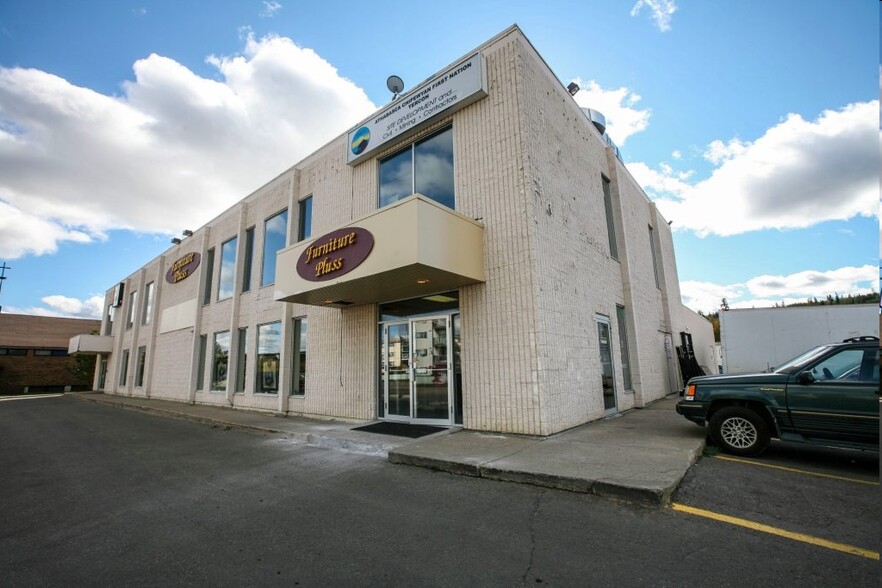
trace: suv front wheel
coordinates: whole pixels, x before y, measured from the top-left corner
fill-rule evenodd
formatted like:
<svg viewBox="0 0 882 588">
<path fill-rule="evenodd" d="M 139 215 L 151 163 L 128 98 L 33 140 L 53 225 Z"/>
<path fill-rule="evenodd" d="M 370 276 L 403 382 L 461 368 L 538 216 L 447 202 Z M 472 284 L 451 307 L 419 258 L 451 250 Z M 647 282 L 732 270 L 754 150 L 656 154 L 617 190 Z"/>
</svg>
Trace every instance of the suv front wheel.
<svg viewBox="0 0 882 588">
<path fill-rule="evenodd" d="M 769 446 L 770 436 L 767 424 L 756 412 L 748 408 L 732 406 L 719 409 L 709 421 L 710 435 L 716 444 L 725 452 L 743 456 L 758 456 Z"/>
</svg>

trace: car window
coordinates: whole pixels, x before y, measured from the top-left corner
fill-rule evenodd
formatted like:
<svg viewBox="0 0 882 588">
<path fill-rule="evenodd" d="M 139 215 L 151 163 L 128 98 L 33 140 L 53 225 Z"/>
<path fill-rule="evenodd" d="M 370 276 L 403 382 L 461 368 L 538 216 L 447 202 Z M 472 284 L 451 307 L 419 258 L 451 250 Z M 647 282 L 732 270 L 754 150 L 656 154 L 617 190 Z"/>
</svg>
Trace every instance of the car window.
<svg viewBox="0 0 882 588">
<path fill-rule="evenodd" d="M 864 349 L 843 349 L 812 366 L 810 370 L 816 381 L 832 381 L 836 380 L 845 381 L 855 381 L 859 379 L 862 364 L 864 356 Z"/>
<path fill-rule="evenodd" d="M 808 363 L 812 360 L 826 353 L 829 348 L 830 347 L 825 345 L 811 349 L 781 365 L 773 370 L 776 373 L 788 373 Z"/>
</svg>

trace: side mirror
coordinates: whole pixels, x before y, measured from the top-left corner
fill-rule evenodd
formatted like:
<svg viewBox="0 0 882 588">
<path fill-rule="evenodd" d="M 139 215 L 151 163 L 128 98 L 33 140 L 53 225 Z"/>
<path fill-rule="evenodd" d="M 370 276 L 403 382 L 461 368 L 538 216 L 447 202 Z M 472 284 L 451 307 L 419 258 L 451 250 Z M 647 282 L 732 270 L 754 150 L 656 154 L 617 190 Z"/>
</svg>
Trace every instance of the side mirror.
<svg viewBox="0 0 882 588">
<path fill-rule="evenodd" d="M 816 380 L 812 373 L 807 371 L 798 374 L 797 379 L 797 383 L 807 385 L 813 384 Z"/>
</svg>

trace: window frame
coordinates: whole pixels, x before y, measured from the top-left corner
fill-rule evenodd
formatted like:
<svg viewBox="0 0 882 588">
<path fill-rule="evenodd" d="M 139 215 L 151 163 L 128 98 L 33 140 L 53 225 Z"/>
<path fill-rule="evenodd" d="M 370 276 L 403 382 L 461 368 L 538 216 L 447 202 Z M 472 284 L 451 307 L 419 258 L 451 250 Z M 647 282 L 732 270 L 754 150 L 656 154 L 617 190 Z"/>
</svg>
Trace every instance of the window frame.
<svg viewBox="0 0 882 588">
<path fill-rule="evenodd" d="M 207 249 L 206 256 L 205 271 L 206 275 L 203 294 L 203 306 L 210 305 L 212 298 L 212 286 L 214 270 L 215 252 L 215 248 L 214 247 Z"/>
<path fill-rule="evenodd" d="M 298 202 L 298 226 L 297 241 L 299 242 L 311 238 L 312 214 L 313 195 L 309 195 Z"/>
<path fill-rule="evenodd" d="M 290 340 L 291 355 L 291 375 L 289 387 L 289 395 L 300 398 L 305 397 L 306 367 L 308 364 L 308 318 L 306 315 L 292 318 L 291 341 Z"/>
<path fill-rule="evenodd" d="M 211 374 L 209 389 L 212 392 L 225 392 L 229 386 L 229 369 L 231 345 L 232 340 L 230 330 L 220 331 L 214 333 L 212 339 Z M 223 387 L 220 386 L 221 380 L 216 377 L 219 364 L 216 350 L 218 343 L 219 336 L 225 336 L 227 337 L 226 348 L 225 374 L 223 380 Z"/>
<path fill-rule="evenodd" d="M 126 331 L 130 330 L 134 327 L 136 320 L 136 313 L 138 298 L 138 290 L 130 292 L 129 297 L 128 306 L 126 316 Z"/>
<path fill-rule="evenodd" d="M 253 271 L 254 239 L 255 227 L 251 226 L 245 230 L 245 238 L 243 255 L 244 255 L 242 271 L 241 290 L 242 294 L 251 290 L 251 275 Z"/>
<path fill-rule="evenodd" d="M 235 293 L 235 289 L 236 267 L 238 259 L 238 235 L 235 235 L 222 242 L 221 246 L 220 261 L 220 267 L 218 273 L 218 278 L 216 296 L 218 302 L 232 298 Z M 232 266 L 225 265 L 225 255 L 232 251 Z M 228 289 L 222 292 L 225 281 L 229 285 Z M 225 267 L 231 273 L 229 276 L 225 272 Z"/>
<path fill-rule="evenodd" d="M 152 321 L 152 317 L 155 292 L 155 282 L 151 281 L 145 285 L 145 295 L 142 302 L 142 309 L 141 324 L 145 326 L 150 325 Z"/>
<path fill-rule="evenodd" d="M 619 259 L 618 252 L 617 235 L 615 225 L 615 220 L 612 199 L 611 180 L 601 173 L 604 206 L 605 212 L 610 252 L 610 257 L 618 261 Z"/>
<path fill-rule="evenodd" d="M 377 208 L 384 208 L 393 204 L 416 193 L 417 176 L 415 151 L 417 147 L 449 131 L 451 135 L 451 163 L 453 179 L 453 200 L 451 209 L 456 210 L 457 199 L 456 194 L 456 170 L 453 134 L 453 124 L 450 123 L 418 139 L 412 141 L 407 145 L 377 160 Z M 410 194 L 384 204 L 382 200 L 382 165 L 406 152 L 410 152 Z M 429 195 L 423 194 L 428 198 L 441 205 L 446 207 L 446 204 L 434 199 Z"/>
<path fill-rule="evenodd" d="M 264 219 L 263 250 L 261 269 L 261 277 L 260 288 L 275 285 L 276 253 L 287 246 L 287 242 L 288 228 L 290 220 L 288 213 L 288 209 L 285 208 Z M 267 269 L 268 248 L 267 229 L 268 224 L 274 219 L 285 213 L 285 227 L 283 233 L 283 237 L 284 241 L 281 247 L 271 252 L 272 258 L 272 275 L 270 281 L 265 281 Z"/>
</svg>

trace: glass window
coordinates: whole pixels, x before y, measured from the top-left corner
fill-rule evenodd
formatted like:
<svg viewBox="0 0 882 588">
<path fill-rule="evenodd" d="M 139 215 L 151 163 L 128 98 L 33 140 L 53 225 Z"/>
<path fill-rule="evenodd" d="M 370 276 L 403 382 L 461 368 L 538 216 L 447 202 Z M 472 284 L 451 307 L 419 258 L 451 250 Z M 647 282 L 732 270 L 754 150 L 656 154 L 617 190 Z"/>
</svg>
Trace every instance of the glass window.
<svg viewBox="0 0 882 588">
<path fill-rule="evenodd" d="M 141 320 L 143 325 L 149 325 L 152 319 L 154 294 L 154 282 L 150 282 L 146 286 L 145 290 L 144 303 Z"/>
<path fill-rule="evenodd" d="M 247 327 L 243 327 L 238 329 L 237 354 L 237 371 L 235 392 L 243 392 L 245 389 L 245 379 L 247 360 Z"/>
<path fill-rule="evenodd" d="M 142 387 L 144 382 L 144 377 L 146 361 L 146 346 L 142 346 L 138 348 L 136 359 L 136 366 L 135 387 Z"/>
<path fill-rule="evenodd" d="M 221 332 L 215 333 L 214 338 L 211 379 L 211 390 L 218 391 L 225 391 L 227 387 L 228 368 L 230 345 L 230 331 Z"/>
<path fill-rule="evenodd" d="M 211 301 L 211 297 L 214 265 L 215 249 L 211 248 L 207 252 L 205 263 L 206 280 L 204 285 L 203 300 L 203 305 L 208 305 Z"/>
<path fill-rule="evenodd" d="M 250 290 L 251 286 L 251 277 L 253 262 L 254 226 L 245 230 L 245 246 L 243 268 L 242 287 L 241 291 L 246 292 Z"/>
<path fill-rule="evenodd" d="M 453 132 L 451 127 L 410 146 L 404 150 L 381 161 L 379 165 L 379 206 L 383 207 L 416 193 L 422 194 L 452 209 L 455 208 L 453 148 Z"/>
<path fill-rule="evenodd" d="M 860 378 L 860 370 L 864 356 L 864 349 L 847 349 L 833 355 L 820 362 L 812 368 L 811 372 L 817 381 L 830 381 L 834 380 L 845 381 L 858 381 Z"/>
<path fill-rule="evenodd" d="M 308 330 L 306 317 L 293 318 L 293 357 L 291 395 L 301 396 L 305 394 L 305 381 L 307 349 L 307 334 Z"/>
<path fill-rule="evenodd" d="M 237 237 L 233 238 L 223 243 L 221 251 L 221 264 L 219 276 L 217 300 L 221 300 L 232 297 L 234 290 L 234 282 L 236 259 Z"/>
<path fill-rule="evenodd" d="M 287 219 L 287 210 L 284 210 L 265 221 L 264 233 L 263 266 L 261 281 L 261 287 L 275 283 L 276 257 L 276 252 L 286 247 Z"/>
<path fill-rule="evenodd" d="M 109 305 L 108 304 L 106 316 L 104 324 L 104 330 L 103 334 L 106 336 L 112 335 L 112 328 L 115 310 L 113 304 Z"/>
<path fill-rule="evenodd" d="M 136 311 L 137 297 L 137 291 L 133 291 L 130 295 L 129 305 L 128 309 L 126 325 L 126 330 L 131 329 L 134 324 Z"/>
<path fill-rule="evenodd" d="M 122 355 L 120 368 L 119 375 L 119 386 L 123 387 L 126 385 L 127 375 L 127 370 L 129 358 L 129 350 L 122 350 Z"/>
<path fill-rule="evenodd" d="M 625 309 L 623 306 L 616 305 L 617 325 L 619 333 L 621 361 L 623 373 L 624 390 L 632 390 L 632 380 L 630 366 L 628 344 Z"/>
<path fill-rule="evenodd" d="M 204 387 L 204 378 L 206 362 L 207 348 L 207 335 L 201 335 L 199 339 L 198 360 L 197 366 L 198 366 L 196 386 L 196 390 L 202 390 Z"/>
<path fill-rule="evenodd" d="M 655 239 L 654 230 L 652 226 L 648 226 L 649 236 L 649 243 L 654 275 L 655 285 L 660 289 L 659 271 L 657 258 L 656 254 Z"/>
<path fill-rule="evenodd" d="M 256 393 L 277 394 L 279 387 L 281 340 L 281 322 L 276 322 L 258 326 L 258 333 L 257 380 Z"/>
<path fill-rule="evenodd" d="M 312 200 L 312 195 L 299 202 L 298 242 L 311 237 L 311 232 Z"/>
<path fill-rule="evenodd" d="M 602 181 L 604 204 L 610 252 L 610 256 L 614 259 L 618 260 L 617 246 L 613 211 L 610 182 L 606 177 L 602 177 Z"/>
<path fill-rule="evenodd" d="M 27 349 L 21 348 L 0 348 L 0 355 L 19 356 L 27 356 Z"/>
<path fill-rule="evenodd" d="M 60 357 L 67 356 L 68 354 L 67 350 L 63 349 L 35 349 L 33 354 L 36 356 L 51 356 Z M 26 351 L 25 349 L 20 351 Z"/>
</svg>

